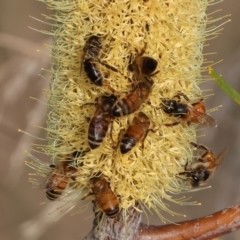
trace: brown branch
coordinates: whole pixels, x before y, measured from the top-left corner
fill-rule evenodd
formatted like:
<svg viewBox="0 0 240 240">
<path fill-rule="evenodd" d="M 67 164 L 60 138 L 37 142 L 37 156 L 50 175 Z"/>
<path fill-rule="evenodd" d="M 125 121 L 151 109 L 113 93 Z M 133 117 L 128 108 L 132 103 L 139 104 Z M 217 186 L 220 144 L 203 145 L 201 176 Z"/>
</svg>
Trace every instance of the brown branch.
<svg viewBox="0 0 240 240">
<path fill-rule="evenodd" d="M 240 228 L 240 204 L 225 209 L 208 216 L 197 219 L 182 222 L 174 224 L 159 226 L 147 225 L 143 223 L 139 224 L 141 219 L 141 214 L 133 208 L 129 209 L 126 216 L 124 216 L 120 213 L 117 219 L 103 218 L 92 230 L 88 236 L 83 239 L 86 240 L 131 240 L 188 240 L 192 239 L 197 240 L 210 240 Z"/>
<path fill-rule="evenodd" d="M 223 235 L 240 228 L 240 204 L 234 206 L 220 211 L 208 216 L 188 221 L 177 223 L 177 225 L 173 224 L 161 226 L 148 226 L 144 224 L 140 224 L 138 233 L 133 240 L 141 240 L 145 239 L 152 240 L 187 240 L 191 239 L 200 240 L 209 240 L 219 236 Z"/>
</svg>

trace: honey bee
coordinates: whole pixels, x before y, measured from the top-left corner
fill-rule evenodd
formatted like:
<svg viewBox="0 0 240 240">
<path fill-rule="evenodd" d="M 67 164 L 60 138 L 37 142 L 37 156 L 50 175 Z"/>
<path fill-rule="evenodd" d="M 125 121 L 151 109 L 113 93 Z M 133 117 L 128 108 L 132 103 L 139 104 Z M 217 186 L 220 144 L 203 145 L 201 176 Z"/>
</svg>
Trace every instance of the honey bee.
<svg viewBox="0 0 240 240">
<path fill-rule="evenodd" d="M 141 81 L 136 85 L 134 90 L 129 94 L 123 98 L 118 100 L 114 105 L 111 112 L 113 117 L 118 117 L 127 115 L 132 113 L 135 111 L 140 107 L 143 102 L 147 100 L 152 90 L 153 82 L 150 78 L 144 77 L 143 76 L 142 81 Z"/>
<path fill-rule="evenodd" d="M 91 187 L 92 191 L 95 196 L 97 204 L 104 213 L 110 218 L 114 218 L 119 212 L 120 211 L 119 206 L 119 201 L 116 196 L 111 189 L 108 182 L 107 181 L 102 174 L 100 177 L 95 177 L 90 180 Z"/>
<path fill-rule="evenodd" d="M 201 157 L 196 160 L 196 163 L 193 163 L 191 167 L 188 168 L 188 161 L 186 164 L 184 169 L 185 171 L 178 174 L 181 175 L 185 175 L 186 179 L 189 180 L 190 184 L 194 187 L 198 187 L 201 183 L 205 181 L 211 176 L 222 161 L 227 153 L 228 152 L 228 148 L 223 149 L 217 157 L 211 150 L 210 150 L 206 147 L 202 145 L 199 145 L 195 143 L 191 142 L 190 144 L 198 149 L 203 150 L 206 152 L 201 155 Z"/>
<path fill-rule="evenodd" d="M 103 77 L 101 71 L 98 69 L 96 61 L 98 59 L 100 52 L 101 48 L 101 44 L 100 39 L 98 36 L 91 36 L 87 41 L 84 48 L 83 53 L 84 51 L 83 58 L 83 67 L 85 72 L 87 76 L 90 80 L 93 83 L 98 86 L 102 86 Z"/>
<path fill-rule="evenodd" d="M 100 97 L 96 98 L 96 110 L 94 115 L 90 122 L 88 132 L 88 142 L 91 149 L 93 149 L 97 148 L 101 144 L 107 133 L 108 129 L 110 123 L 112 118 L 111 113 L 111 109 L 114 104 L 117 100 L 116 96 L 112 94 L 112 95 L 108 96 L 104 95 Z"/>
<path fill-rule="evenodd" d="M 165 113 L 171 116 L 173 116 L 187 122 L 188 124 L 193 123 L 197 124 L 201 124 L 206 127 L 211 127 L 216 126 L 216 120 L 210 116 L 205 113 L 206 112 L 205 105 L 202 101 L 196 102 L 198 103 L 189 104 L 181 103 L 180 100 L 180 96 L 184 97 L 189 103 L 189 98 L 184 94 L 183 93 L 179 93 L 179 94 L 175 96 L 176 98 L 177 96 L 178 100 L 163 100 L 161 106 L 161 107 Z M 182 121 L 179 121 L 174 123 L 164 124 L 167 126 L 173 126 L 178 124 Z"/>
<path fill-rule="evenodd" d="M 138 142 L 143 141 L 146 137 L 149 130 L 150 122 L 149 118 L 142 112 L 139 112 L 134 118 L 132 124 L 128 127 L 123 136 L 123 137 L 120 142 L 120 150 L 122 154 L 124 154 L 130 151 Z"/>
<path fill-rule="evenodd" d="M 128 70 L 134 72 L 137 76 L 141 75 L 150 76 L 155 75 L 157 72 L 154 73 L 155 69 L 156 70 L 158 63 L 154 58 L 145 56 L 144 57 L 142 56 L 144 53 L 146 49 L 146 43 L 144 47 L 141 51 L 135 58 L 132 64 L 131 62 L 128 67 Z"/>
<path fill-rule="evenodd" d="M 70 166 L 69 165 L 70 161 L 66 160 L 60 162 L 59 165 L 50 165 L 53 169 L 46 181 L 46 195 L 49 200 L 56 200 L 63 192 L 66 188 L 70 180 L 70 179 L 74 179 L 71 175 L 75 173 L 77 171 L 74 167 Z"/>
<path fill-rule="evenodd" d="M 112 66 L 111 66 L 106 63 L 102 62 L 99 58 L 100 53 L 102 46 L 100 39 L 100 37 L 92 35 L 87 41 L 83 50 L 83 67 L 85 72 L 87 76 L 91 82 L 98 86 L 102 86 L 103 84 L 103 78 L 104 78 L 98 66 L 98 62 L 99 63 L 111 70 L 117 72 L 118 70 Z"/>
<path fill-rule="evenodd" d="M 149 77 L 156 74 L 157 72 L 153 73 L 155 70 L 157 66 L 157 61 L 154 59 L 150 57 L 142 57 L 145 51 L 146 47 L 146 45 L 145 45 L 141 52 L 137 55 L 133 63 L 129 64 L 128 68 L 129 70 L 134 72 L 133 74 L 133 78 L 136 83 L 137 81 L 137 85 L 135 85 L 134 90 L 129 94 L 115 103 L 112 109 L 112 114 L 114 117 L 118 117 L 127 115 L 132 113 L 138 109 L 141 105 L 143 102 L 147 100 L 152 90 L 153 82 L 153 80 Z"/>
</svg>

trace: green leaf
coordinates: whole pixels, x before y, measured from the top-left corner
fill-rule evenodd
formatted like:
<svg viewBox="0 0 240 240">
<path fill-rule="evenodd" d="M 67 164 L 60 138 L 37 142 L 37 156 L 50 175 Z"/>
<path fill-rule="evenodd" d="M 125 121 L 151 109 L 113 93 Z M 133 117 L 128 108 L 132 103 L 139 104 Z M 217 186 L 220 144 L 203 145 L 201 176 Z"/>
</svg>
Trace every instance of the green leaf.
<svg viewBox="0 0 240 240">
<path fill-rule="evenodd" d="M 214 79 L 223 91 L 225 91 L 225 93 L 229 95 L 236 103 L 240 105 L 240 94 L 235 90 L 222 78 L 220 74 L 219 74 L 211 67 L 209 67 L 209 72 L 210 76 Z"/>
</svg>

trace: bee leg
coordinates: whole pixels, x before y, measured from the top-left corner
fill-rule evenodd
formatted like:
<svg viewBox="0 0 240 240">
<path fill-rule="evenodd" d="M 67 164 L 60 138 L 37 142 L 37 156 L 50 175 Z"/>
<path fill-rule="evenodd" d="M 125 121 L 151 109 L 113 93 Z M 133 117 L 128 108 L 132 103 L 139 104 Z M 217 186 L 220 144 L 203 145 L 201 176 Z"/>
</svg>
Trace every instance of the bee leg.
<svg viewBox="0 0 240 240">
<path fill-rule="evenodd" d="M 205 163 L 203 162 L 205 162 L 204 157 L 210 152 L 211 152 L 208 148 L 202 145 L 199 145 L 195 143 L 191 142 L 189 143 L 197 149 L 203 150 L 206 152 L 200 157 L 202 158 L 198 158 L 197 161 Z"/>
<path fill-rule="evenodd" d="M 187 169 L 188 161 L 187 162 L 185 165 L 185 169 L 184 167 L 185 171 L 183 172 L 178 173 L 178 175 L 175 175 L 182 180 L 187 181 L 191 178 L 191 174 L 194 172 L 191 170 L 189 170 Z M 185 175 L 185 178 L 180 177 L 180 175 Z"/>
<path fill-rule="evenodd" d="M 185 172 L 181 172 L 180 174 L 179 172 L 177 176 L 176 174 L 176 177 L 184 181 L 188 181 L 188 178 L 187 177 L 183 178 L 178 175 L 185 175 L 186 173 Z"/>
<path fill-rule="evenodd" d="M 200 157 L 202 158 L 198 158 L 197 161 L 200 162 L 204 163 L 207 162 L 203 159 L 205 158 Z M 204 153 L 204 155 L 205 155 L 205 154 Z"/>
<path fill-rule="evenodd" d="M 202 157 L 199 159 L 203 159 L 204 163 L 205 161 L 204 159 L 206 155 L 210 152 L 212 151 L 208 150 L 201 156 Z"/>
<path fill-rule="evenodd" d="M 178 94 L 173 97 L 175 97 L 179 99 L 180 101 L 180 97 L 181 95 L 184 99 L 185 97 L 185 100 L 189 102 L 190 100 L 189 99 L 184 93 L 178 92 Z"/>
<path fill-rule="evenodd" d="M 163 125 L 165 126 L 174 126 L 180 124 L 182 122 L 176 122 L 174 123 L 167 123 Z"/>
<path fill-rule="evenodd" d="M 180 91 L 178 94 L 173 97 L 173 98 L 177 98 L 178 100 L 176 101 L 180 102 L 181 98 L 180 97 Z"/>
<path fill-rule="evenodd" d="M 190 101 L 188 97 L 183 93 L 179 94 L 186 99 L 185 100 L 189 102 Z"/>
<path fill-rule="evenodd" d="M 178 173 L 178 175 L 175 175 L 182 180 L 187 181 L 188 181 L 188 178 L 190 177 L 188 177 L 191 172 L 191 170 L 190 172 L 187 168 L 188 164 L 188 161 L 187 161 L 184 167 L 184 170 L 186 171 Z M 180 177 L 180 175 L 185 175 L 185 178 Z"/>
<path fill-rule="evenodd" d="M 184 167 L 185 173 L 187 171 L 188 161 L 188 159 Z"/>
<path fill-rule="evenodd" d="M 201 149 L 206 151 L 209 152 L 209 149 L 206 147 L 202 145 L 197 144 L 193 142 L 190 142 L 190 146 L 191 145 L 197 149 Z"/>
<path fill-rule="evenodd" d="M 145 52 L 147 47 L 147 43 L 145 43 L 144 46 L 138 55 L 141 57 Z"/>
<path fill-rule="evenodd" d="M 104 62 L 103 62 L 98 58 L 99 63 L 101 64 L 112 71 L 117 72 L 119 72 L 118 69 Z"/>
</svg>

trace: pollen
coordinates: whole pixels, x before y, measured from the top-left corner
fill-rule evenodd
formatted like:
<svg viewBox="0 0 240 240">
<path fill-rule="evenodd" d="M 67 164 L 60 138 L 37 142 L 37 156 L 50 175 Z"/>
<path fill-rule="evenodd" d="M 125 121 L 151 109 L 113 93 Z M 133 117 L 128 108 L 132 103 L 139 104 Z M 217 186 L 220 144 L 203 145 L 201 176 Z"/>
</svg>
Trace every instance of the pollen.
<svg viewBox="0 0 240 240">
<path fill-rule="evenodd" d="M 153 209 L 163 219 L 162 210 L 175 215 L 168 207 L 169 201 L 178 204 L 199 204 L 195 202 L 190 202 L 188 197 L 177 198 L 175 194 L 192 192 L 189 182 L 179 177 L 178 173 L 183 172 L 187 161 L 190 165 L 193 158 L 193 149 L 189 143 L 197 141 L 196 129 L 197 125 L 182 121 L 178 124 L 171 124 L 180 120 L 165 113 L 162 108 L 162 103 L 164 99 L 170 100 L 180 93 L 188 97 L 191 104 L 204 98 L 198 84 L 205 81 L 202 73 L 207 70 L 203 65 L 204 61 L 202 52 L 205 41 L 219 34 L 219 29 L 215 28 L 206 32 L 206 24 L 214 22 L 205 14 L 207 6 L 212 4 L 216 1 L 204 0 L 131 0 L 117 1 L 95 0 L 90 1 L 80 0 L 68 0 L 64 1 L 42 0 L 49 8 L 56 11 L 51 17 L 46 17 L 48 21 L 52 21 L 53 28 L 49 35 L 53 35 L 51 79 L 50 84 L 50 90 L 45 94 L 48 102 L 47 138 L 48 144 L 42 149 L 52 159 L 55 164 L 60 164 L 75 152 L 78 152 L 71 164 L 76 170 L 72 179 L 75 183 L 71 190 L 79 193 L 79 200 L 86 197 L 91 200 L 95 199 L 91 186 L 92 179 L 100 174 L 104 175 L 112 191 L 118 199 L 120 208 L 124 211 L 131 207 L 140 204 L 141 208 Z M 117 103 L 122 102 L 137 90 L 141 79 L 151 80 L 153 84 L 145 100 L 137 94 L 134 101 L 142 101 L 136 109 L 123 116 L 114 116 L 110 113 L 106 135 L 94 150 L 90 148 L 88 135 L 91 130 L 89 126 L 98 106 L 97 100 L 103 96 L 109 96 L 113 95 L 117 97 Z M 131 150 L 123 154 L 120 150 L 120 142 L 124 134 L 140 111 L 150 119 L 150 125 L 145 137 L 138 141 Z M 156 69 L 150 77 L 129 68 L 135 58 L 141 55 L 156 59 Z M 40 176 L 47 166 L 36 160 L 37 164 L 27 164 L 35 167 L 36 171 Z M 102 81 L 100 86 L 94 82 L 91 70 L 95 70 L 96 79 Z M 96 42 L 89 44 L 89 52 L 86 53 L 87 43 L 95 37 Z M 128 100 L 126 109 L 131 109 L 133 100 Z M 94 48 L 96 43 L 100 49 Z M 188 102 L 183 98 L 183 102 Z"/>
</svg>

